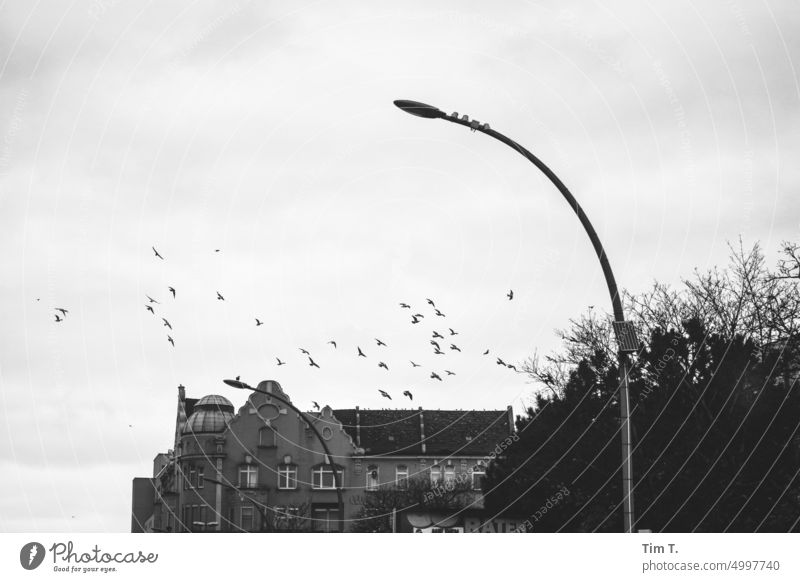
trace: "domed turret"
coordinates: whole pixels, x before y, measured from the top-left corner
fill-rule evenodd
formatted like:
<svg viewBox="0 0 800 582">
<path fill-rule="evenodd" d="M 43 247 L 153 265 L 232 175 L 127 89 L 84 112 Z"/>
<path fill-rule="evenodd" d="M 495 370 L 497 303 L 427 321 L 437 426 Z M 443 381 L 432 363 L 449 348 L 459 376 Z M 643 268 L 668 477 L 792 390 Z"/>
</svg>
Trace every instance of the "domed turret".
<svg viewBox="0 0 800 582">
<path fill-rule="evenodd" d="M 193 432 L 194 433 L 210 433 L 221 432 L 226 428 L 227 424 L 234 416 L 234 408 L 230 401 L 224 397 L 219 395 L 209 395 L 200 399 L 195 405 L 192 413 L 187 420 L 183 428 L 183 433 Z"/>
</svg>

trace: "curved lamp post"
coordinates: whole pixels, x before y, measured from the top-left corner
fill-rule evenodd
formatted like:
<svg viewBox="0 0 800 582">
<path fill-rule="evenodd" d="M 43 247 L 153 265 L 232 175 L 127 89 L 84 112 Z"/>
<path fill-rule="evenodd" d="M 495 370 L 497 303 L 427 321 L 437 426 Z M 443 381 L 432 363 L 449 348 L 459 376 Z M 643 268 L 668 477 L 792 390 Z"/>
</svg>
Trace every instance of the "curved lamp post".
<svg viewBox="0 0 800 582">
<path fill-rule="evenodd" d="M 324 451 L 326 459 L 326 463 L 330 468 L 333 474 L 334 484 L 337 493 L 340 531 L 344 532 L 344 506 L 342 492 L 342 484 L 331 454 L 326 442 L 313 423 L 304 413 L 289 401 L 271 392 L 252 387 L 245 383 L 237 380 L 231 380 L 227 379 L 222 381 L 227 385 L 239 389 L 243 389 L 267 395 L 290 408 L 300 416 L 312 430 L 320 443 Z"/>
<path fill-rule="evenodd" d="M 488 124 L 472 120 L 466 115 L 459 118 L 457 113 L 449 115 L 433 106 L 418 102 L 406 100 L 397 100 L 393 103 L 403 111 L 415 116 L 430 119 L 441 119 L 467 127 L 474 131 L 479 131 L 507 145 L 533 163 L 556 187 L 576 214 L 590 239 L 601 266 L 612 302 L 614 317 L 614 327 L 619 349 L 618 353 L 620 373 L 620 405 L 621 413 L 624 531 L 629 534 L 634 529 L 634 508 L 632 490 L 631 434 L 628 382 L 628 353 L 636 352 L 638 347 L 634 328 L 630 323 L 625 321 L 622 303 L 611 267 L 604 249 L 594 228 L 580 205 L 562 181 L 540 160 L 528 150 L 506 136 L 490 128 Z"/>
</svg>

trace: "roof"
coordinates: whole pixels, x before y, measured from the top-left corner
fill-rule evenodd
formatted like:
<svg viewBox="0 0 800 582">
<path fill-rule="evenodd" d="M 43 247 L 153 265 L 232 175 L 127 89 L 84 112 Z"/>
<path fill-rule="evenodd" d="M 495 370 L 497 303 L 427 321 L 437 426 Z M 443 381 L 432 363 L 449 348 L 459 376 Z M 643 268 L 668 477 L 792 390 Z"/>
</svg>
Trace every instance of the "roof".
<svg viewBox="0 0 800 582">
<path fill-rule="evenodd" d="M 342 424 L 344 429 L 359 446 L 364 449 L 367 455 L 476 455 L 486 455 L 512 433 L 511 419 L 508 410 L 479 411 L 404 409 L 341 409 L 333 411 L 334 415 Z"/>
<path fill-rule="evenodd" d="M 219 395 L 208 395 L 193 403 L 192 412 L 188 417 L 183 427 L 183 433 L 192 432 L 198 433 L 205 432 L 221 432 L 226 428 L 227 424 L 234 416 L 234 412 L 233 407 L 229 400 Z"/>
<path fill-rule="evenodd" d="M 193 413 L 195 404 L 198 402 L 198 399 L 191 398 L 187 398 L 183 401 L 184 403 L 184 409 L 187 419 Z"/>
<path fill-rule="evenodd" d="M 206 395 L 194 404 L 194 407 L 212 409 L 218 409 L 233 412 L 234 408 L 231 402 L 225 397 L 218 395 Z"/>
</svg>

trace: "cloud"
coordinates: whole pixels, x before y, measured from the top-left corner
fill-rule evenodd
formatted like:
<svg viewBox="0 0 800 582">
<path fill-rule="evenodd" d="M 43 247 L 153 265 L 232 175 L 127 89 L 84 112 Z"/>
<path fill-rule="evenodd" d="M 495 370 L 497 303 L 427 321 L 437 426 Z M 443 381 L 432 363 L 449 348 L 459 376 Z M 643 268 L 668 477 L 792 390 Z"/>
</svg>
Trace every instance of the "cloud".
<svg viewBox="0 0 800 582">
<path fill-rule="evenodd" d="M 541 156 L 575 193 L 603 240 L 621 286 L 641 290 L 654 279 L 676 283 L 695 268 L 725 262 L 727 241 L 743 233 L 773 252 L 779 239 L 796 238 L 798 129 L 797 10 L 794 4 L 701 6 L 630 2 L 612 7 L 557 3 L 511 4 L 500 13 L 484 3 L 253 3 L 171 2 L 150 4 L 100 0 L 87 6 L 12 2 L 0 11 L 0 239 L 0 316 L 5 332 L 0 340 L 1 412 L 9 429 L 0 442 L 12 479 L 2 485 L 4 528 L 128 530 L 130 477 L 149 474 L 151 457 L 170 443 L 177 384 L 184 383 L 193 397 L 228 392 L 221 378 L 277 379 L 303 407 L 312 399 L 338 406 L 384 406 L 376 387 L 392 392 L 413 387 L 416 405 L 445 408 L 502 408 L 530 393 L 531 387 L 479 355 L 487 348 L 513 362 L 556 345 L 552 331 L 587 305 L 607 305 L 607 291 L 590 245 L 571 211 L 543 175 L 500 143 L 449 124 L 411 118 L 392 106 L 394 98 L 418 99 L 489 123 Z M 423 307 L 429 295 L 441 303 L 465 353 L 445 356 L 459 375 L 433 390 L 426 376 L 445 365 L 429 351 L 427 336 L 439 321 L 413 327 L 398 301 Z M 376 337 L 387 340 L 391 374 L 351 355 Z M 80 508 L 87 520 L 64 522 L 71 495 L 82 495 L 98 505 Z M 310 369 L 297 347 L 310 348 L 323 369 Z M 145 293 L 160 300 L 155 317 L 144 310 Z M 171 320 L 175 347 L 168 345 L 161 317 Z M 55 324 L 54 307 L 71 309 L 65 323 Z M 53 479 L 64 480 L 70 492 L 53 496 Z M 409 360 L 423 362 L 424 376 L 417 375 Z M 341 347 L 334 353 L 325 342 L 335 338 Z"/>
</svg>

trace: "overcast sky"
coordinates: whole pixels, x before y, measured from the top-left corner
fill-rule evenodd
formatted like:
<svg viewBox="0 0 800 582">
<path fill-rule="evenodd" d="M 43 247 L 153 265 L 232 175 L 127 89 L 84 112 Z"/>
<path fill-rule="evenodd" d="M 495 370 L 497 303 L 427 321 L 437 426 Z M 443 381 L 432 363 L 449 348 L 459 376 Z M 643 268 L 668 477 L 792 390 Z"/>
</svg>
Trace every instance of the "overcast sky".
<svg viewBox="0 0 800 582">
<path fill-rule="evenodd" d="M 781 240 L 800 238 L 798 42 L 800 7 L 796 1 L 503 2 L 396 2 L 67 2 L 18 0 L 0 5 L 0 412 L 0 531 L 129 531 L 131 478 L 151 475 L 152 457 L 171 446 L 178 383 L 194 398 L 217 392 L 240 406 L 247 395 L 220 382 L 239 375 L 251 384 L 274 378 L 303 409 L 314 400 L 336 407 L 521 408 L 535 389 L 525 378 L 495 364 L 495 355 L 513 363 L 556 346 L 554 331 L 589 307 L 611 311 L 605 284 L 585 232 L 554 188 L 528 162 L 495 140 L 451 124 L 406 116 L 391 104 L 398 98 L 420 100 L 485 122 L 536 152 L 579 198 L 605 244 L 620 287 L 641 292 L 655 280 L 677 283 L 698 269 L 725 263 L 727 240 L 760 241 L 772 263 Z M 433 329 L 449 334 L 462 351 L 435 356 L 428 342 Z M 416 326 L 398 302 L 407 302 L 426 318 Z M 446 368 L 457 373 L 439 383 L 428 376 Z M 311 368 L 298 348 L 309 349 L 321 369 Z M 431 298 L 447 317 L 437 318 L 424 299 Z M 70 311 L 63 322 L 55 323 L 56 307 Z M 146 294 L 161 302 L 149 314 Z"/>
</svg>

